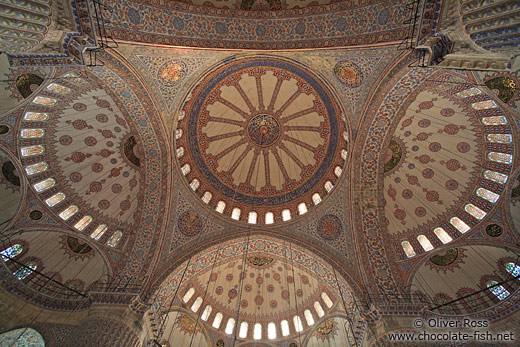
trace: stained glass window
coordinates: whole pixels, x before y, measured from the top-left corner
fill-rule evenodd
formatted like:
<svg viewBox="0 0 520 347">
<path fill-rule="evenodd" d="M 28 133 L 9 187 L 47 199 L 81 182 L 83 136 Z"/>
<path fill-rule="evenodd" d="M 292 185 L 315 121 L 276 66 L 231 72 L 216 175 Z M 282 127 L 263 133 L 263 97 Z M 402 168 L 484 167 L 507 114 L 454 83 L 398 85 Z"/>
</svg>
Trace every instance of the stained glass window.
<svg viewBox="0 0 520 347">
<path fill-rule="evenodd" d="M 489 180 L 502 184 L 504 184 L 507 180 L 508 176 L 504 174 L 488 170 L 487 169 L 484 173 L 484 177 Z"/>
<path fill-rule="evenodd" d="M 187 303 L 191 298 L 194 294 L 195 293 L 195 289 L 194 288 L 190 288 L 185 294 L 183 297 L 184 304 L 185 303 Z"/>
<path fill-rule="evenodd" d="M 274 222 L 274 214 L 271 212 L 267 212 L 265 216 L 265 224 L 273 224 Z"/>
<path fill-rule="evenodd" d="M 276 339 L 277 335 L 275 323 L 274 322 L 270 322 L 269 324 L 268 322 L 268 339 L 272 339 L 270 340 Z"/>
<path fill-rule="evenodd" d="M 49 90 L 57 93 L 64 94 L 68 93 L 72 90 L 71 89 L 62 85 L 54 83 L 52 83 L 47 86 L 48 91 Z"/>
<path fill-rule="evenodd" d="M 502 300 L 506 298 L 506 297 L 510 295 L 509 291 L 508 291 L 501 285 L 500 285 L 492 288 L 490 288 L 491 292 L 500 300 Z M 498 284 L 498 282 L 494 281 L 490 281 L 486 284 L 488 288 Z"/>
<path fill-rule="evenodd" d="M 33 101 L 33 103 L 46 106 L 50 106 L 56 104 L 57 100 L 53 98 L 45 97 L 41 96 L 37 96 Z"/>
<path fill-rule="evenodd" d="M 49 117 L 47 113 L 33 112 L 26 112 L 24 116 L 24 120 L 27 121 L 44 121 L 48 119 Z"/>
<path fill-rule="evenodd" d="M 257 213 L 253 211 L 251 211 L 250 213 L 249 211 L 248 222 L 250 224 L 256 224 L 257 222 Z"/>
<path fill-rule="evenodd" d="M 503 116 L 493 116 L 491 117 L 485 117 L 481 119 L 482 123 L 485 125 L 502 125 L 507 124 L 507 119 Z"/>
<path fill-rule="evenodd" d="M 225 209 L 226 205 L 224 201 L 220 201 L 217 203 L 216 210 L 219 213 L 223 213 L 223 212 Z"/>
<path fill-rule="evenodd" d="M 0 255 L 2 255 L 2 259 L 5 261 L 7 261 L 12 258 L 14 258 L 23 252 L 23 247 L 19 244 L 15 244 L 4 250 L 0 252 Z"/>
<path fill-rule="evenodd" d="M 235 323 L 235 319 L 233 318 L 229 318 L 226 325 L 225 332 L 225 333 L 229 335 L 233 334 Z"/>
<path fill-rule="evenodd" d="M 92 221 L 92 217 L 87 215 L 88 216 L 85 216 L 77 222 L 74 226 L 76 229 L 81 231 L 85 229 Z"/>
<path fill-rule="evenodd" d="M 282 211 L 282 219 L 283 221 L 287 221 L 291 219 L 291 214 L 290 210 L 286 209 Z"/>
<path fill-rule="evenodd" d="M 495 152 L 491 152 L 489 153 L 488 154 L 488 158 L 493 161 L 502 163 L 507 164 L 511 164 L 512 162 L 512 155 L 510 154 Z"/>
<path fill-rule="evenodd" d="M 178 147 L 180 148 L 177 148 L 176 154 L 178 158 L 182 157 L 184 154 L 184 148 L 182 147 Z"/>
<path fill-rule="evenodd" d="M 45 133 L 43 129 L 35 128 L 37 129 L 22 129 L 20 133 L 21 138 L 27 139 L 34 138 L 39 138 L 45 135 L 43 134 Z"/>
<path fill-rule="evenodd" d="M 104 224 L 102 224 L 98 226 L 90 236 L 92 238 L 98 241 L 107 230 L 109 228 Z"/>
<path fill-rule="evenodd" d="M 467 212 L 477 219 L 481 220 L 481 219 L 485 217 L 486 213 L 487 212 L 485 212 L 476 206 L 472 204 L 466 204 L 464 208 L 466 212 Z"/>
<path fill-rule="evenodd" d="M 429 240 L 425 235 L 419 235 L 417 238 L 422 247 L 425 251 L 429 251 L 433 249 L 434 248 L 430 241 Z"/>
<path fill-rule="evenodd" d="M 302 215 L 308 212 L 308 210 L 306 204 L 302 202 L 298 206 L 298 211 L 299 215 Z"/>
<path fill-rule="evenodd" d="M 342 168 L 338 166 L 336 166 L 334 170 L 334 172 L 336 176 L 336 177 L 340 177 L 342 173 Z"/>
<path fill-rule="evenodd" d="M 303 331 L 303 327 L 302 322 L 299 316 L 297 315 L 296 314 L 293 318 L 293 322 L 295 327 L 296 332 L 300 332 Z"/>
<path fill-rule="evenodd" d="M 212 324 L 213 328 L 218 329 L 219 329 L 220 326 L 223 318 L 223 314 L 219 312 L 215 315 L 215 316 L 214 320 Z"/>
<path fill-rule="evenodd" d="M 36 155 L 40 154 L 44 152 L 44 147 L 41 145 L 32 145 L 34 146 L 29 146 L 21 147 L 21 155 L 24 157 Z"/>
<path fill-rule="evenodd" d="M 315 301 L 314 304 L 314 308 L 316 312 L 320 318 L 324 316 L 324 311 L 321 305 L 318 301 Z"/>
<path fill-rule="evenodd" d="M 318 193 L 314 193 L 316 194 L 313 194 L 312 198 L 314 205 L 318 205 L 321 201 L 321 198 L 319 194 Z"/>
<path fill-rule="evenodd" d="M 190 184 L 191 189 L 194 191 L 195 191 L 199 188 L 200 184 L 200 181 L 197 179 L 193 179 Z"/>
<path fill-rule="evenodd" d="M 452 217 L 450 220 L 450 224 L 452 224 L 456 229 L 462 233 L 463 233 L 467 232 L 470 228 L 468 225 L 459 218 L 457 217 Z"/>
<path fill-rule="evenodd" d="M 231 218 L 237 220 L 239 220 L 240 219 L 241 211 L 239 208 L 234 208 L 232 211 L 232 213 Z"/>
<path fill-rule="evenodd" d="M 512 135 L 508 134 L 488 134 L 487 136 L 487 140 L 491 142 L 498 143 L 511 143 L 512 141 Z"/>
<path fill-rule="evenodd" d="M 191 171 L 191 168 L 189 164 L 184 164 L 181 169 L 182 174 L 185 176 Z"/>
<path fill-rule="evenodd" d="M 437 228 L 435 228 L 434 231 L 435 234 L 443 244 L 445 244 L 450 242 L 453 240 L 451 236 L 443 229 L 439 227 Z"/>
<path fill-rule="evenodd" d="M 202 201 L 206 204 L 207 204 L 211 201 L 212 197 L 212 193 L 208 191 L 206 191 L 203 196 L 202 199 Z"/>
<path fill-rule="evenodd" d="M 181 129 L 176 129 L 175 134 L 175 139 L 179 139 L 181 138 L 183 134 L 183 130 Z"/>
<path fill-rule="evenodd" d="M 48 178 L 44 180 L 37 183 L 33 185 L 34 189 L 38 192 L 42 192 L 54 186 L 56 182 L 53 178 Z"/>
<path fill-rule="evenodd" d="M 492 100 L 484 100 L 486 101 L 481 101 L 473 103 L 472 106 L 474 109 L 478 110 L 482 110 L 494 108 L 498 107 L 498 105 Z"/>
<path fill-rule="evenodd" d="M 332 307 L 333 303 L 329 296 L 324 292 L 322 292 L 321 297 L 327 307 L 330 308 Z"/>
<path fill-rule="evenodd" d="M 111 247 L 116 247 L 122 237 L 122 232 L 120 231 L 116 231 L 111 237 L 106 244 Z"/>
<path fill-rule="evenodd" d="M 510 263 L 506 263 L 505 266 L 506 271 L 510 273 L 513 277 L 519 277 L 520 275 L 520 266 L 515 264 L 516 263 L 508 262 Z"/>
<path fill-rule="evenodd" d="M 30 262 L 30 263 L 25 266 L 27 267 L 22 267 L 12 274 L 19 279 L 17 280 L 22 280 L 24 279 L 32 273 L 37 267 L 36 263 L 32 262 Z"/>
<path fill-rule="evenodd" d="M 239 332 L 239 337 L 243 339 L 245 339 L 247 337 L 248 329 L 248 323 L 244 321 L 242 323 L 241 321 Z"/>
<path fill-rule="evenodd" d="M 407 257 L 410 257 L 408 258 L 415 256 L 416 254 L 411 244 L 407 241 L 403 241 L 401 244 L 404 251 Z"/>
<path fill-rule="evenodd" d="M 478 188 L 476 192 L 477 195 L 487 200 L 492 203 L 494 203 L 498 200 L 499 196 L 499 195 L 495 193 L 484 188 Z"/>
<path fill-rule="evenodd" d="M 47 170 L 48 168 L 48 164 L 45 162 L 38 162 L 40 163 L 33 164 L 25 167 L 25 170 L 28 176 L 38 174 Z"/>
<path fill-rule="evenodd" d="M 50 197 L 45 200 L 45 202 L 49 207 L 53 207 L 54 206 L 65 199 L 65 194 L 61 192 L 59 192 Z"/>
<path fill-rule="evenodd" d="M 473 88 L 469 88 L 457 93 L 456 95 L 459 97 L 464 98 L 469 97 L 483 93 L 482 92 L 481 90 L 475 87 Z"/>
<path fill-rule="evenodd" d="M 201 316 L 201 318 L 203 321 L 207 321 L 212 311 L 212 307 L 209 305 L 207 305 L 204 310 Z"/>
<path fill-rule="evenodd" d="M 306 320 L 308 326 L 312 326 L 314 323 L 314 319 L 310 310 L 308 309 L 307 308 L 304 312 L 304 316 Z"/>
<path fill-rule="evenodd" d="M 287 320 L 283 320 L 281 321 L 281 325 L 282 335 L 284 336 L 288 336 L 290 333 L 289 324 Z"/>
<path fill-rule="evenodd" d="M 59 214 L 60 218 L 64 219 L 62 220 L 67 220 L 74 215 L 78 211 L 78 207 L 75 205 L 71 205 L 68 207 Z"/>
<path fill-rule="evenodd" d="M 328 193 L 329 192 L 334 188 L 332 187 L 334 187 L 332 183 L 330 181 L 326 181 L 328 182 L 325 182 L 324 187 Z"/>
<path fill-rule="evenodd" d="M 192 303 L 191 309 L 193 312 L 197 312 L 200 307 L 201 306 L 203 301 L 202 297 L 198 296 L 200 297 L 197 297 L 193 304 Z"/>
<path fill-rule="evenodd" d="M 346 160 L 348 155 L 348 153 L 346 149 L 342 149 L 341 152 L 341 156 L 343 160 Z"/>
<path fill-rule="evenodd" d="M 262 337 L 262 327 L 260 323 L 255 323 L 253 333 L 253 339 L 256 340 L 260 340 Z"/>
</svg>

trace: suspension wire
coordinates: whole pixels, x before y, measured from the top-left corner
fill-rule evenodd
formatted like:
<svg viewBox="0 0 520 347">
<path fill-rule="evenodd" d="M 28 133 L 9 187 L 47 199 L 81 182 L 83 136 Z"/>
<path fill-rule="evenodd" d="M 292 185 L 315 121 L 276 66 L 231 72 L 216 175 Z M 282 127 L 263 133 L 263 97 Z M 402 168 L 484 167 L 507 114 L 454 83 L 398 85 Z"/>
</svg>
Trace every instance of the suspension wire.
<svg viewBox="0 0 520 347">
<path fill-rule="evenodd" d="M 242 295 L 243 289 L 243 284 L 244 280 L 247 275 L 246 268 L 247 262 L 246 264 L 249 249 L 249 245 L 251 230 L 251 225 L 248 229 L 248 232 L 246 244 L 246 249 L 244 254 L 243 252 L 242 269 L 243 273 L 244 271 L 244 277 L 240 272 L 239 277 L 240 275 L 239 284 L 239 291 L 237 301 L 237 306 L 238 306 L 236 314 L 235 326 L 233 340 L 233 345 L 234 347 L 237 340 L 237 334 L 239 326 L 239 318 L 241 302 Z"/>
<path fill-rule="evenodd" d="M 332 268 L 334 275 L 336 283 L 345 311 L 347 317 L 347 321 L 349 322 L 350 331 L 354 340 L 354 343 L 357 347 L 358 343 L 354 333 L 353 326 L 353 322 L 350 316 L 342 290 L 338 280 L 337 274 L 335 269 L 333 265 Z M 347 338 L 350 344 L 350 338 L 348 338 L 349 335 L 344 324 L 345 331 Z"/>
<path fill-rule="evenodd" d="M 300 346 L 301 346 L 301 333 L 303 326 L 303 322 L 300 317 L 298 309 L 298 305 L 296 295 L 296 289 L 294 265 L 294 261 L 292 251 L 292 244 L 293 243 L 289 242 L 290 251 L 291 263 L 293 279 L 294 296 L 296 308 L 296 315 L 298 318 L 298 322 L 300 326 L 298 328 L 298 338 Z M 296 329 L 296 324 L 295 327 Z"/>
</svg>

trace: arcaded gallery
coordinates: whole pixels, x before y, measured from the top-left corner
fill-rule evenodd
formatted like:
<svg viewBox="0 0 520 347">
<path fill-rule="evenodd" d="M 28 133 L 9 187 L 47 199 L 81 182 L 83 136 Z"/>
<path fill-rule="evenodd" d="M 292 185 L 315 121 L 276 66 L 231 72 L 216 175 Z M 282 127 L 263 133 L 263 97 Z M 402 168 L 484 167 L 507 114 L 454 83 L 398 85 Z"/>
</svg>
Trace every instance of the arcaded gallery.
<svg viewBox="0 0 520 347">
<path fill-rule="evenodd" d="M 509 0 L 0 0 L 0 347 L 265 347 L 520 346 L 520 1 Z"/>
</svg>

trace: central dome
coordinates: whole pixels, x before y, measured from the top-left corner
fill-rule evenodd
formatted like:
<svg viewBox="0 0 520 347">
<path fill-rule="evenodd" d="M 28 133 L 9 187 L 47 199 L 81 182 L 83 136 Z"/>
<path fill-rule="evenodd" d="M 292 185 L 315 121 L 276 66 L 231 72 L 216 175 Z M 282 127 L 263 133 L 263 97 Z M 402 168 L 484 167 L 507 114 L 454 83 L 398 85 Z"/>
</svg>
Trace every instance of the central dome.
<svg viewBox="0 0 520 347">
<path fill-rule="evenodd" d="M 287 208 L 297 214 L 297 204 L 313 205 L 311 196 L 316 193 L 324 195 L 331 189 L 325 191 L 324 184 L 328 180 L 332 185 L 339 176 L 346 160 L 338 153 L 347 146 L 339 135 L 347 127 L 339 115 L 339 108 L 327 87 L 306 68 L 281 59 L 264 57 L 253 57 L 234 61 L 219 67 L 208 73 L 191 93 L 191 98 L 185 102 L 183 109 L 184 118 L 180 120 L 176 134 L 188 134 L 178 139 L 176 143 L 181 167 L 188 168 L 184 172 L 190 184 L 195 180 L 192 188 L 200 192 L 210 204 L 221 202 L 229 207 L 220 213 L 230 213 L 234 207 L 260 213 L 269 211 L 276 214 Z"/>
</svg>

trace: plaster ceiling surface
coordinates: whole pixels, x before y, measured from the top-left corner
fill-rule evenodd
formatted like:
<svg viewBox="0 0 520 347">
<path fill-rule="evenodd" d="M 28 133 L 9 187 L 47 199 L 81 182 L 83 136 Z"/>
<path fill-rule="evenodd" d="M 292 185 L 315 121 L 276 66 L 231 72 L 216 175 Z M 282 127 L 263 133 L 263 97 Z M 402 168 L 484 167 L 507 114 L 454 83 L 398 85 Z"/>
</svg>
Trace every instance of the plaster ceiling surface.
<svg viewBox="0 0 520 347">
<path fill-rule="evenodd" d="M 304 202 L 308 206 L 314 205 L 311 197 L 313 193 L 322 192 L 325 181 L 335 184 L 341 174 L 346 158 L 341 156 L 341 150 L 346 151 L 348 135 L 345 120 L 332 94 L 319 79 L 303 67 L 278 58 L 262 57 L 252 57 L 238 60 L 214 69 L 191 91 L 183 106 L 176 134 L 176 149 L 180 168 L 188 164 L 190 168 L 189 172 L 184 172 L 188 184 L 197 181 L 193 188 L 213 209 L 221 200 L 228 206 L 220 212 L 230 216 L 233 207 L 243 208 L 242 219 L 247 217 L 246 212 L 253 211 L 259 214 L 258 223 L 264 222 L 264 213 L 268 211 L 275 212 L 275 221 L 281 221 L 280 209 L 290 207 L 294 216 L 298 213 L 296 207 L 288 204 Z M 212 194 L 209 200 L 205 200 L 206 191 Z"/>
</svg>

